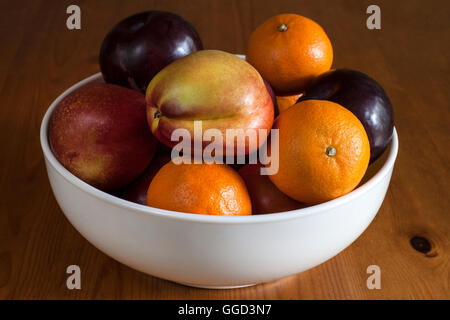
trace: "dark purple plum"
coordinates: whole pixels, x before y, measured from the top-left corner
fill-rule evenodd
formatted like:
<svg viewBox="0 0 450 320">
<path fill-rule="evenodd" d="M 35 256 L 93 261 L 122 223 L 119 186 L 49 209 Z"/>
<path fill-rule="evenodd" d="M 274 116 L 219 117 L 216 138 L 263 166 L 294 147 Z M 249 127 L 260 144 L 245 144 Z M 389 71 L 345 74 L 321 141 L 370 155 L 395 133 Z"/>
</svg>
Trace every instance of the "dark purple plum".
<svg viewBox="0 0 450 320">
<path fill-rule="evenodd" d="M 157 155 L 152 161 L 145 171 L 134 181 L 123 189 L 122 198 L 129 201 L 144 205 L 146 204 L 147 194 L 148 189 L 151 182 L 154 177 L 161 168 L 171 160 L 170 153 L 165 153 L 165 152 Z"/>
<path fill-rule="evenodd" d="M 367 133 L 369 139 L 371 151 L 370 162 L 375 161 L 383 152 L 387 147 L 392 137 L 394 121 L 393 111 L 391 103 L 383 88 L 374 80 L 367 75 L 358 71 L 347 69 L 335 69 L 327 72 L 319 76 L 314 82 L 296 102 L 313 99 L 318 100 L 328 100 L 339 104 L 346 108 L 356 115 L 363 125 Z"/>
<path fill-rule="evenodd" d="M 201 40 L 193 25 L 177 14 L 163 11 L 145 11 L 128 17 L 122 20 L 109 31 L 102 43 L 99 59 L 101 71 L 106 82 L 128 87 L 139 91 L 144 92 L 152 78 L 161 70 L 170 63 L 191 53 L 204 49 Z"/>
</svg>

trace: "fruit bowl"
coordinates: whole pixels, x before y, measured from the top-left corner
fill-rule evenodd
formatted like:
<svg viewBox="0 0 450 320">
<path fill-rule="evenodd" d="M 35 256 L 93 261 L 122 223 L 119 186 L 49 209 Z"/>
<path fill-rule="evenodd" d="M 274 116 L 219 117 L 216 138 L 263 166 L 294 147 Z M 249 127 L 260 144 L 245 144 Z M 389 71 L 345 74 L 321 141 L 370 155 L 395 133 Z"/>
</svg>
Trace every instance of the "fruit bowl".
<svg viewBox="0 0 450 320">
<path fill-rule="evenodd" d="M 395 130 L 389 147 L 379 159 L 370 166 L 365 178 L 358 188 L 346 195 L 325 203 L 287 212 L 249 216 L 213 216 L 174 212 L 137 204 L 116 197 L 92 187 L 69 172 L 56 160 L 49 147 L 47 131 L 50 116 L 56 105 L 68 94 L 78 88 L 89 83 L 103 81 L 102 76 L 98 73 L 79 82 L 64 92 L 50 105 L 43 119 L 40 130 L 40 139 L 50 183 L 57 202 L 70 222 L 84 237 L 101 251 L 122 263 L 142 272 L 161 278 L 191 286 L 210 288 L 228 288 L 251 285 L 274 280 L 307 270 L 333 257 L 352 243 L 370 224 L 380 207 L 387 191 L 398 150 L 398 138 Z"/>
</svg>

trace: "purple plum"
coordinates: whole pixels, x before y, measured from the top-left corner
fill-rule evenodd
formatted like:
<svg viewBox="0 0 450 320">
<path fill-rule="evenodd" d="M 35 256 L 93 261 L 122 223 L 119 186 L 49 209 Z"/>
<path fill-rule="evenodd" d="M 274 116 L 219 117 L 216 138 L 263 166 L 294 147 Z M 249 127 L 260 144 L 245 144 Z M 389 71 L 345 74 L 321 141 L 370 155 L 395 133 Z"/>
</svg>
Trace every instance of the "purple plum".
<svg viewBox="0 0 450 320">
<path fill-rule="evenodd" d="M 146 205 L 147 193 L 148 189 L 151 182 L 154 177 L 161 168 L 171 160 L 170 153 L 163 152 L 157 155 L 152 161 L 143 174 L 130 184 L 123 189 L 122 195 L 123 199 L 140 204 Z"/>
<path fill-rule="evenodd" d="M 358 71 L 347 69 L 335 69 L 327 72 L 319 76 L 298 100 L 297 102 L 314 99 L 319 100 L 328 100 L 339 104 L 351 111 L 362 123 L 367 133 L 369 139 L 371 151 L 370 162 L 375 161 L 383 152 L 387 147 L 392 137 L 394 121 L 393 109 L 390 101 L 387 95 L 381 86 L 374 80 L 367 75 Z"/>
<path fill-rule="evenodd" d="M 106 82 L 128 87 L 139 91 L 144 92 L 152 78 L 161 70 L 170 63 L 191 53 L 204 49 L 201 40 L 196 30 L 190 23 L 180 16 L 171 12 L 159 11 L 145 11 L 125 18 L 112 28 L 106 36 L 101 46 L 99 59 L 101 71 Z"/>
</svg>

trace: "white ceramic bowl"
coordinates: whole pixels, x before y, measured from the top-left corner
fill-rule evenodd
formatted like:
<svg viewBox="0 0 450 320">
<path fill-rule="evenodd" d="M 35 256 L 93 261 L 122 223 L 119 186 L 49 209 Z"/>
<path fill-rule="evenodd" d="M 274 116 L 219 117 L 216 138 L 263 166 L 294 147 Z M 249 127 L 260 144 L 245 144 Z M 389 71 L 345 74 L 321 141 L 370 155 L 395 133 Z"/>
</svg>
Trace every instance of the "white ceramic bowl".
<svg viewBox="0 0 450 320">
<path fill-rule="evenodd" d="M 374 174 L 368 173 L 364 183 L 352 192 L 340 198 L 315 206 L 283 213 L 249 216 L 211 216 L 174 212 L 132 203 L 102 192 L 79 179 L 64 168 L 53 155 L 49 147 L 47 133 L 49 118 L 54 108 L 67 94 L 88 83 L 103 80 L 99 73 L 76 84 L 67 90 L 52 103 L 46 113 L 41 124 L 40 137 L 50 183 L 59 205 L 70 222 L 85 238 L 100 250 L 117 260 L 133 268 L 157 277 L 192 286 L 212 288 L 226 288 L 256 284 L 277 279 L 307 270 L 333 257 L 353 242 L 367 228 L 379 209 L 387 191 L 398 149 L 398 139 L 395 130 L 390 147 L 378 161 L 370 166 Z"/>
</svg>

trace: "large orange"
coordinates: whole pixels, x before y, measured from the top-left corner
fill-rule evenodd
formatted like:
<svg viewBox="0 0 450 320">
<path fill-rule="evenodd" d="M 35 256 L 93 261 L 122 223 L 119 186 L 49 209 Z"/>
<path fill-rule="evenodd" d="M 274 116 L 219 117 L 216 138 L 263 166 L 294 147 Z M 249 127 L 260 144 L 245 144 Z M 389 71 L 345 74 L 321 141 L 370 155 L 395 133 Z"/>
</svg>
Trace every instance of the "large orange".
<svg viewBox="0 0 450 320">
<path fill-rule="evenodd" d="M 224 164 L 175 164 L 171 161 L 160 169 L 150 184 L 147 195 L 147 205 L 163 209 L 191 213 L 213 215 L 251 215 L 251 201 L 245 184 L 239 174 L 230 167 Z"/>
<path fill-rule="evenodd" d="M 252 64 L 271 85 L 277 95 L 287 95 L 302 92 L 315 77 L 330 69 L 333 59 L 333 51 L 331 43 L 323 28 L 311 19 L 295 14 L 280 14 L 269 19 L 253 31 L 247 44 L 246 57 L 247 61 Z"/>
<path fill-rule="evenodd" d="M 364 128 L 360 121 L 350 111 L 338 104 L 329 101 L 307 100 L 296 104 L 279 115 L 274 126 L 279 129 L 279 169 L 277 174 L 269 176 L 272 182 L 283 192 L 295 200 L 310 204 L 316 204 L 336 198 L 353 190 L 362 179 L 368 166 L 370 155 L 370 148 L 368 138 Z"/>
</svg>

